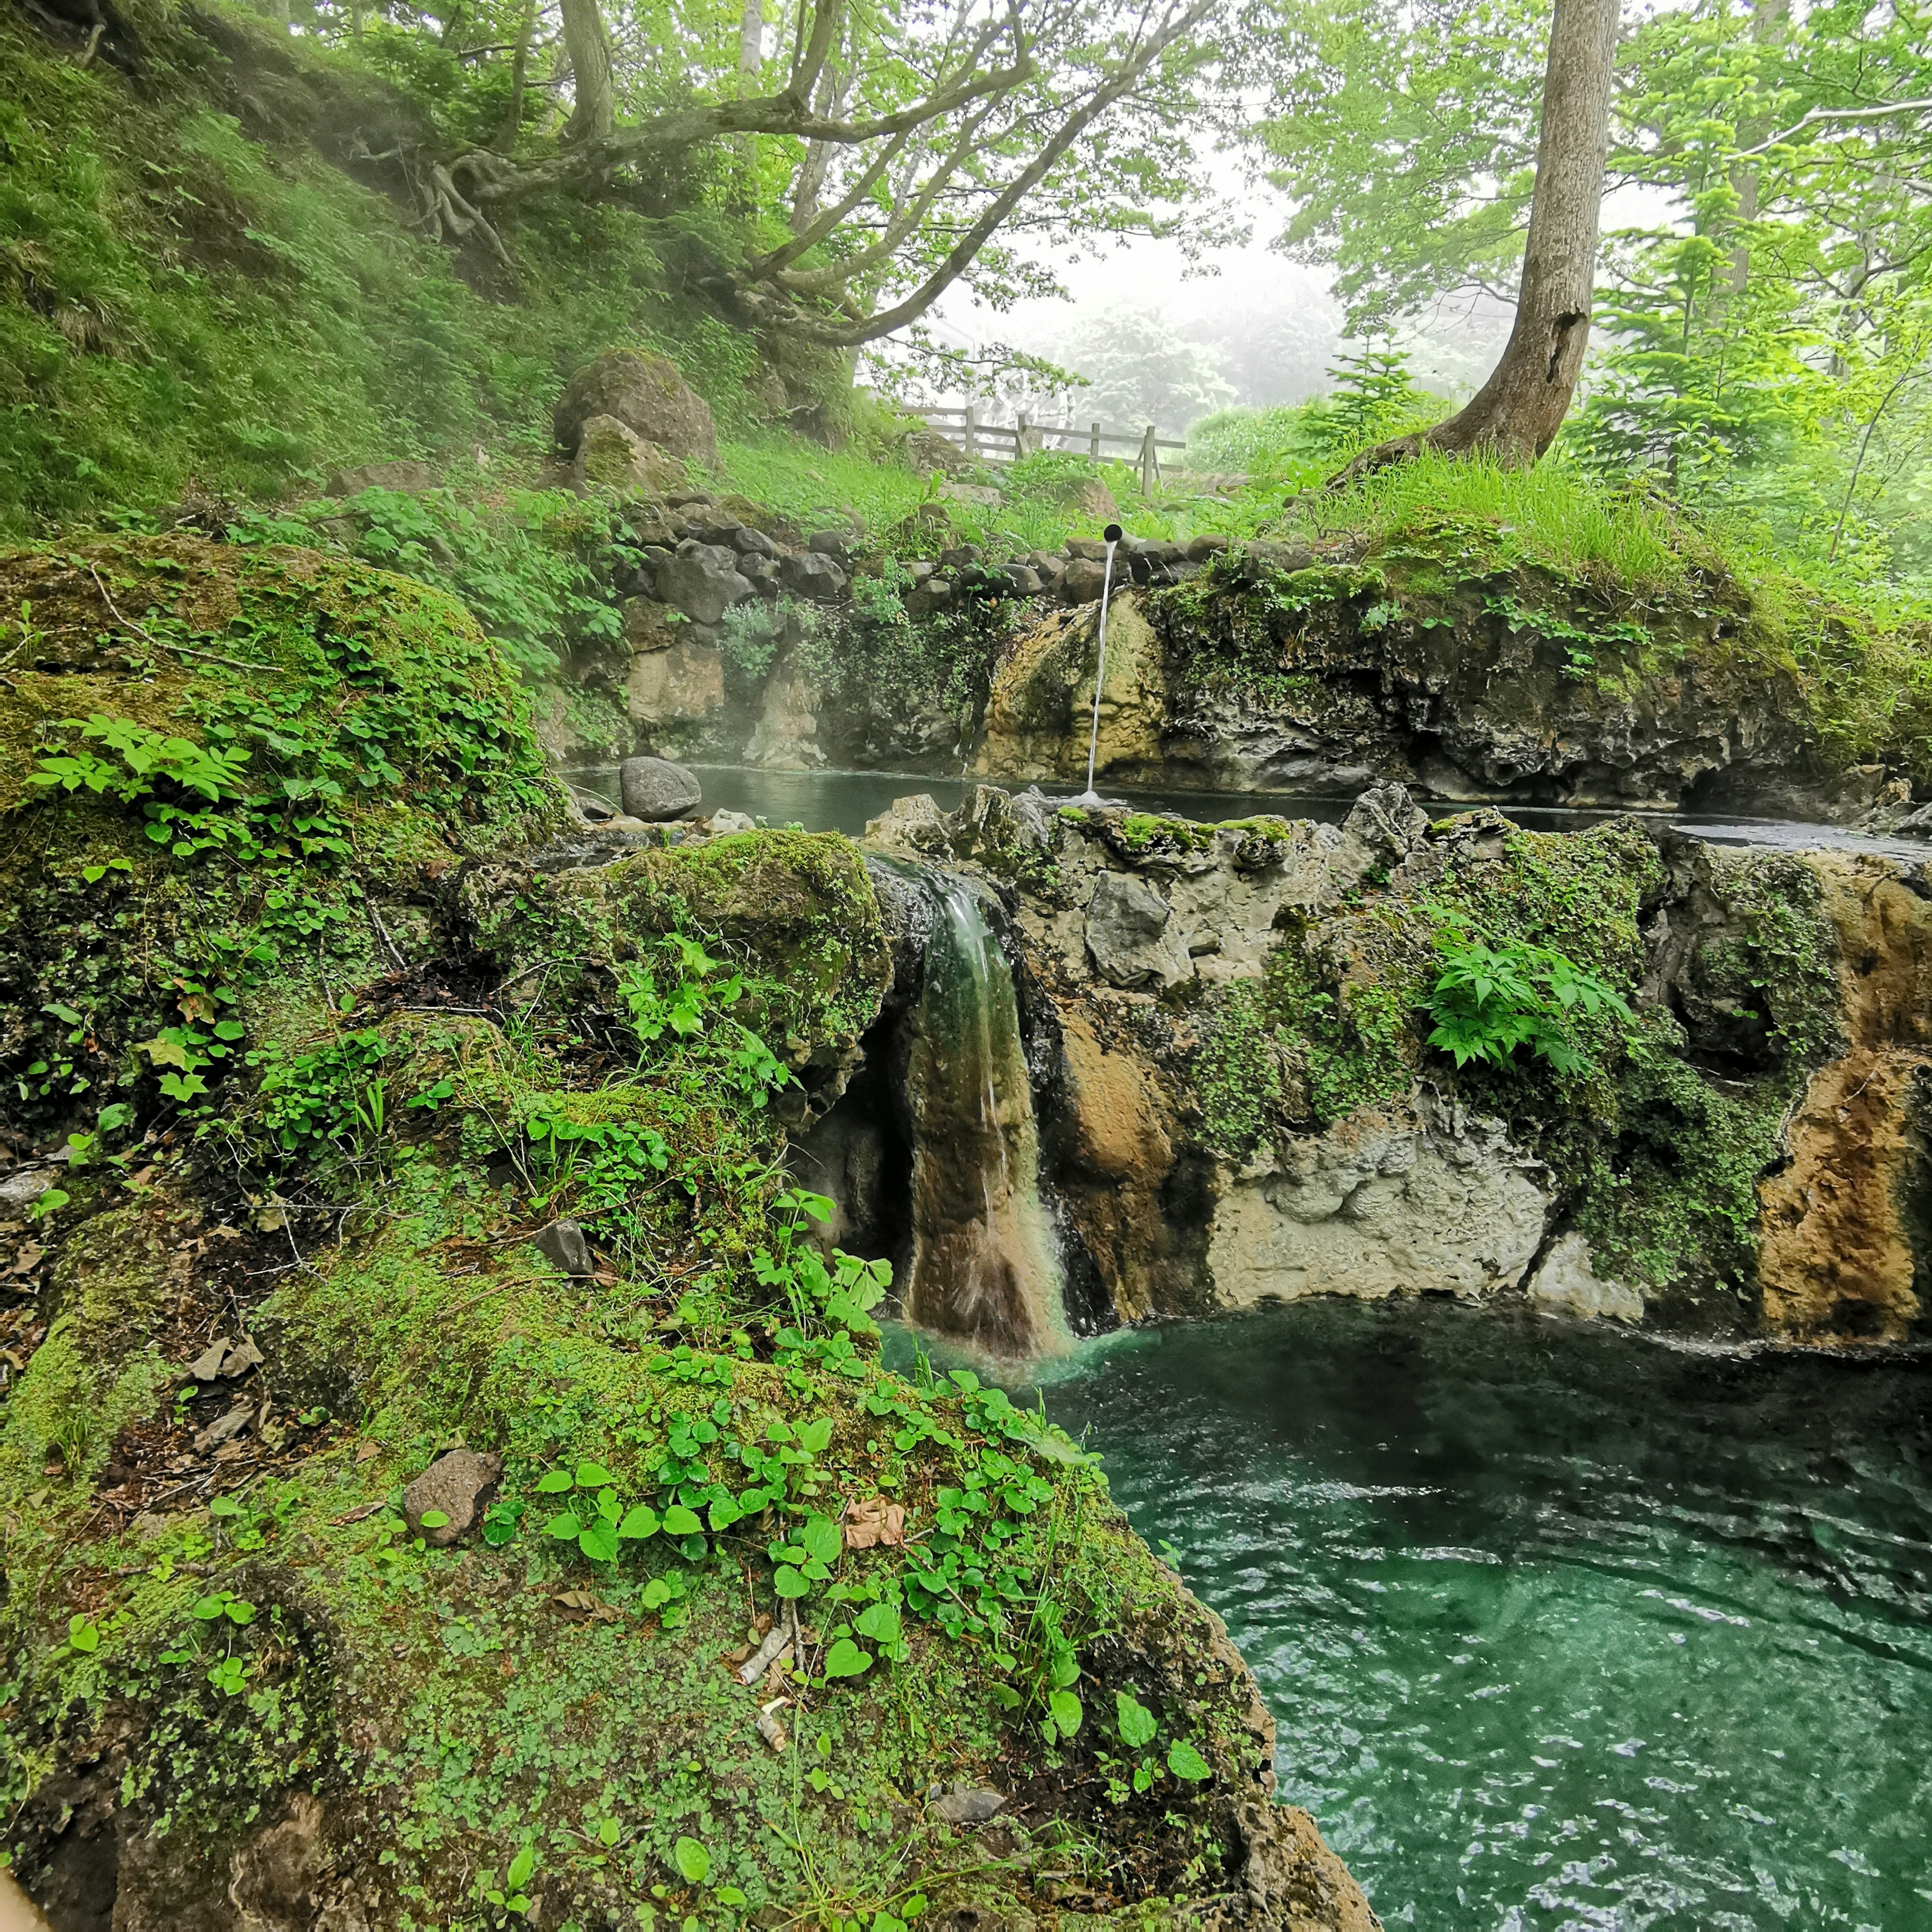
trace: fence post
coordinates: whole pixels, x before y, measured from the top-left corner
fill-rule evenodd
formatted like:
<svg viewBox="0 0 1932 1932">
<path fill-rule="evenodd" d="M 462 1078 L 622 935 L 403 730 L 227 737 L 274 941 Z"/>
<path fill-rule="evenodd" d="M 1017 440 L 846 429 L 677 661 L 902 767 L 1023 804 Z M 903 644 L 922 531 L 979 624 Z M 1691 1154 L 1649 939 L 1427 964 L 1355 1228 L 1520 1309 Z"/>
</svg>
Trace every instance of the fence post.
<svg viewBox="0 0 1932 1932">
<path fill-rule="evenodd" d="M 1144 494 L 1150 494 L 1160 479 L 1156 446 L 1156 429 L 1154 424 L 1146 425 L 1143 440 L 1140 465 L 1142 490 Z"/>
<path fill-rule="evenodd" d="M 1100 421 L 1096 420 L 1090 425 L 1090 459 L 1096 463 L 1100 460 L 1101 449 L 1102 425 Z"/>
<path fill-rule="evenodd" d="M 965 406 L 964 416 L 964 446 L 966 455 L 970 460 L 976 458 L 977 420 L 976 404 L 969 400 Z"/>
</svg>

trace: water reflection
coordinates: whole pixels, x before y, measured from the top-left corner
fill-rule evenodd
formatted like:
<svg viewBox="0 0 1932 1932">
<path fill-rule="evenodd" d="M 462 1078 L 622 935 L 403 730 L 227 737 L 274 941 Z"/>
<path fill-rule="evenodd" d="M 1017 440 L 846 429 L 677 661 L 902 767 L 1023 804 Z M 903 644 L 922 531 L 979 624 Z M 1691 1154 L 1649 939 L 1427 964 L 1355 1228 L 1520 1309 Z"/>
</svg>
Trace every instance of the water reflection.
<svg viewBox="0 0 1932 1932">
<path fill-rule="evenodd" d="M 837 831 L 856 838 L 897 798 L 919 793 L 929 794 L 942 811 L 954 810 L 980 780 L 907 773 L 778 771 L 730 766 L 692 766 L 704 789 L 704 810 L 730 808 L 779 826 L 796 823 L 808 831 Z M 1925 842 L 1865 835 L 1802 821 L 1510 805 L 1498 808 L 1526 829 L 1548 832 L 1576 831 L 1612 818 L 1631 815 L 1659 825 L 1675 825 L 1714 843 L 1779 850 L 1841 849 L 1918 860 L 1932 855 Z M 1171 813 L 1207 824 L 1268 814 L 1340 824 L 1353 802 L 1346 796 L 1268 793 L 1126 789 L 1102 785 L 1102 796 L 1149 813 Z M 616 808 L 619 790 L 615 766 L 575 770 L 566 776 L 573 788 Z M 1469 806 L 1424 799 L 1425 807 L 1442 816 L 1476 808 Z M 1072 798 L 1070 785 L 1043 787 L 1057 802 Z"/>
</svg>

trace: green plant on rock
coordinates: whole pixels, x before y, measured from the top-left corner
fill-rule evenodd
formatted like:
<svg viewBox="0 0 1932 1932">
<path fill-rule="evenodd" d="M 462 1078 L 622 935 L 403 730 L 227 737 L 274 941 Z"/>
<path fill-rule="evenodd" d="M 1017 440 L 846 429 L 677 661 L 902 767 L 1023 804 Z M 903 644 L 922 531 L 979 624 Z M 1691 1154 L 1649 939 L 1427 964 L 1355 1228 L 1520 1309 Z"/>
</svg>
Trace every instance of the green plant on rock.
<svg viewBox="0 0 1932 1932">
<path fill-rule="evenodd" d="M 1628 1025 L 1635 1022 L 1630 1006 L 1615 988 L 1553 948 L 1516 939 L 1496 940 L 1482 934 L 1462 913 L 1437 905 L 1426 909 L 1436 922 L 1433 938 L 1442 966 L 1424 1003 L 1432 1024 L 1427 1042 L 1452 1056 L 1459 1070 L 1474 1061 L 1500 1067 L 1510 1066 L 1519 1048 L 1526 1046 L 1561 1076 L 1578 1076 L 1590 1070 L 1590 1059 L 1575 1037 L 1571 1017 L 1607 1015 Z"/>
</svg>

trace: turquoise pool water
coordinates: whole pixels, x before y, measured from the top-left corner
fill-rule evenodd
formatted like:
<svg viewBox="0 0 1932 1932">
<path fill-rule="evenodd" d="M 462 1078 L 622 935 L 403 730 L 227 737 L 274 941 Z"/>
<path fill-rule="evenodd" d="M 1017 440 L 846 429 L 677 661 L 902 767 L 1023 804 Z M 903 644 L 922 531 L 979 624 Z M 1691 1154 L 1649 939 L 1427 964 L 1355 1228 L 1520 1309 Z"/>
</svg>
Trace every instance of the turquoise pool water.
<svg viewBox="0 0 1932 1932">
<path fill-rule="evenodd" d="M 1102 1454 L 1116 1497 L 1150 1541 L 1170 1544 L 1194 1589 L 1226 1618 L 1276 1714 L 1283 1794 L 1312 1810 L 1390 1925 L 1449 1928 L 1871 1927 L 1898 1932 L 1932 1925 L 1932 1367 L 1694 1355 L 1580 1327 L 1432 1304 L 1309 1304 L 1212 1324 L 1142 1330 L 1090 1344 L 1045 1391 L 1049 1414 Z"/>
</svg>

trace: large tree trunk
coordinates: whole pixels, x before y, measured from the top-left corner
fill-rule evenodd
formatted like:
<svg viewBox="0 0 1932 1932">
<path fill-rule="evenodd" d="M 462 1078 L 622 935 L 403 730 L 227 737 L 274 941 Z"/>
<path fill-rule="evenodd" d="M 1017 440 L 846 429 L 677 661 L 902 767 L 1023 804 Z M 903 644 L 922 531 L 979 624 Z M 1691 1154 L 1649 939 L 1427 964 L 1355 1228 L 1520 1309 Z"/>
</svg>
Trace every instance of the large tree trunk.
<svg viewBox="0 0 1932 1932">
<path fill-rule="evenodd" d="M 1515 323 L 1500 361 L 1484 386 L 1460 412 L 1419 436 L 1400 438 L 1359 457 L 1345 474 L 1352 476 L 1413 454 L 1424 445 L 1456 454 L 1479 450 L 1506 462 L 1530 464 L 1548 448 L 1569 408 L 1587 343 L 1608 141 L 1612 79 L 1619 0 L 1556 0 L 1546 63 L 1536 172 Z"/>
<path fill-rule="evenodd" d="M 572 74 L 574 106 L 562 136 L 567 143 L 603 140 L 612 135 L 615 128 L 613 62 L 608 35 L 597 0 L 560 0 L 563 38 Z"/>
</svg>

